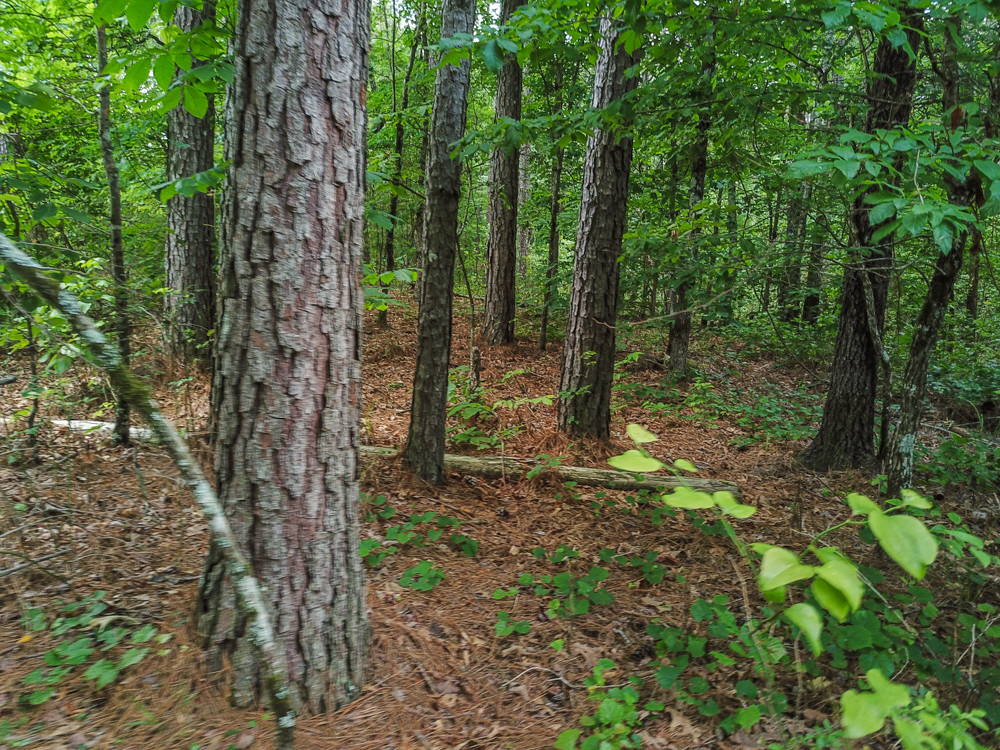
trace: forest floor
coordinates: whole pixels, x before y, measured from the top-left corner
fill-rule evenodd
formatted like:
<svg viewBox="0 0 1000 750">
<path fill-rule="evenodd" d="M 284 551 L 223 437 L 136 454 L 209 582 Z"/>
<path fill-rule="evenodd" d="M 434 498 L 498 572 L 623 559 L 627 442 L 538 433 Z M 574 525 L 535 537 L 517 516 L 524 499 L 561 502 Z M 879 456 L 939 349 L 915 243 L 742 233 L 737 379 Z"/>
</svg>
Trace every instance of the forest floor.
<svg viewBox="0 0 1000 750">
<path fill-rule="evenodd" d="M 407 545 L 368 573 L 368 597 L 373 635 L 370 682 L 356 701 L 332 715 L 299 719 L 299 748 L 410 749 L 426 748 L 543 748 L 595 707 L 582 683 L 601 657 L 615 660 L 614 683 L 635 675 L 643 679 L 643 702 L 655 697 L 667 706 L 643 726 L 644 748 L 663 749 L 759 747 L 797 734 L 836 715 L 836 697 L 857 684 L 854 672 L 833 670 L 805 680 L 789 668 L 777 676 L 791 704 L 788 713 L 722 739 L 718 721 L 748 703 L 732 687 L 740 679 L 757 679 L 746 663 L 694 672 L 707 678 L 720 715 L 705 716 L 658 687 L 653 676 L 659 665 L 646 627 L 656 619 L 704 636 L 705 626 L 689 613 L 695 600 L 727 595 L 733 612 L 751 614 L 761 606 L 752 571 L 724 536 L 704 534 L 682 513 L 655 524 L 622 492 L 567 486 L 543 473 L 533 480 L 510 481 L 453 475 L 444 487 L 434 489 L 404 475 L 396 459 L 365 462 L 362 489 L 385 505 L 369 505 L 364 537 L 383 539 L 388 527 L 427 511 L 459 519 L 461 532 L 479 543 L 474 559 L 442 544 Z M 0 579 L 0 747 L 240 749 L 271 746 L 273 722 L 227 705 L 225 675 L 208 674 L 189 622 L 208 541 L 206 526 L 162 449 L 146 443 L 127 450 L 113 449 L 102 435 L 62 432 L 43 422 L 38 465 L 7 462 L 24 443 L 0 437 L 0 542 L 8 572 L 25 556 L 61 555 Z M 559 342 L 543 354 L 533 341 L 483 350 L 484 402 L 509 401 L 474 425 L 490 443 L 483 453 L 516 456 L 532 464 L 542 453 L 565 464 L 604 467 L 608 457 L 631 447 L 623 428 L 634 421 L 661 437 L 647 448 L 661 460 L 688 459 L 699 467 L 699 476 L 733 481 L 758 512 L 737 525 L 743 539 L 804 547 L 813 535 L 849 517 L 843 493 L 873 490 L 864 477 L 852 474 L 816 476 L 793 463 L 822 403 L 802 367 L 739 351 L 739 346 L 699 329 L 693 359 L 700 376 L 676 388 L 662 385 L 664 372 L 635 362 L 619 368 L 612 439 L 610 445 L 571 440 L 555 431 L 555 407 L 542 399 L 559 391 Z M 38 707 L 25 706 L 25 680 L 59 640 L 52 632 L 26 626 L 36 608 L 46 616 L 102 590 L 109 624 L 150 625 L 172 638 L 101 691 L 75 671 Z M 405 441 L 415 348 L 414 315 L 394 310 L 387 331 L 365 314 L 363 442 L 396 447 Z M 626 555 L 652 553 L 668 574 L 654 586 L 636 568 L 607 563 L 612 603 L 576 617 L 549 619 L 546 598 L 524 589 L 518 597 L 496 601 L 493 592 L 514 585 L 522 574 L 586 573 L 604 547 Z M 209 401 L 205 377 L 161 376 L 158 399 L 195 440 L 203 433 Z M 401 587 L 402 573 L 427 559 L 447 576 L 430 591 Z M 469 362 L 469 323 L 461 308 L 456 314 L 453 366 Z M 874 550 L 846 532 L 835 539 L 863 564 L 880 565 Z M 530 632 L 498 638 L 494 629 L 500 609 L 530 624 Z M 532 549 L 553 551 L 563 544 L 580 555 L 560 564 L 535 558 Z M 622 352 L 663 348 L 647 336 L 624 337 Z M 76 367 L 76 396 L 93 393 L 90 372 Z M 154 332 L 149 332 L 146 367 L 156 370 Z M 953 494 L 938 500 L 964 509 L 970 496 Z M 79 405 L 72 417 L 111 419 Z M 0 417 L 19 406 L 5 395 Z M 466 443 L 449 447 L 451 452 L 478 452 Z M 390 507 L 397 512 L 389 521 L 375 515 Z M 641 408 L 643 400 L 662 404 L 655 411 Z M 53 406 L 45 417 L 67 417 Z"/>
</svg>

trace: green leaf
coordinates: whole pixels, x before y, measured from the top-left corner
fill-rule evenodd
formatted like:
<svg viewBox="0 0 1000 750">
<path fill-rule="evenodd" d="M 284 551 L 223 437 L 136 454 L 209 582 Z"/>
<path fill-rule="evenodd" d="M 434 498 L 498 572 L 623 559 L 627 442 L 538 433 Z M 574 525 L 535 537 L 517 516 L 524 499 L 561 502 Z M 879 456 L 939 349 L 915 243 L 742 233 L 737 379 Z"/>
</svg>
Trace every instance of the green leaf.
<svg viewBox="0 0 1000 750">
<path fill-rule="evenodd" d="M 184 108 L 192 115 L 200 119 L 204 117 L 207 112 L 208 106 L 208 101 L 205 94 L 191 85 L 185 85 L 183 89 L 183 100 Z"/>
<path fill-rule="evenodd" d="M 979 172 L 986 178 L 991 181 L 1000 180 L 1000 166 L 996 162 L 984 160 L 974 160 L 974 165 Z"/>
<path fill-rule="evenodd" d="M 896 206 L 891 202 L 884 202 L 876 205 L 869 211 L 869 220 L 872 225 L 878 224 L 894 216 L 896 212 Z"/>
<path fill-rule="evenodd" d="M 935 560 L 938 549 L 938 543 L 920 520 L 911 516 L 888 515 L 879 510 L 869 514 L 869 526 L 886 554 L 917 580 L 921 580 L 926 573 L 927 567 Z"/>
<path fill-rule="evenodd" d="M 557 750 L 575 750 L 577 746 L 577 741 L 583 731 L 576 728 L 562 731 L 553 747 Z"/>
<path fill-rule="evenodd" d="M 90 680 L 96 680 L 96 685 L 98 689 L 105 687 L 116 679 L 118 675 L 118 669 L 107 659 L 103 659 L 93 664 L 84 672 L 83 677 Z"/>
<path fill-rule="evenodd" d="M 705 509 L 715 507 L 715 501 L 710 494 L 702 492 L 698 492 L 686 487 L 677 487 L 672 494 L 661 496 L 664 502 L 671 507 L 686 509 Z"/>
<path fill-rule="evenodd" d="M 784 613 L 784 617 L 801 630 L 814 654 L 819 657 L 823 650 L 821 640 L 821 636 L 823 628 L 823 617 L 817 609 L 806 603 L 800 603 L 788 608 Z"/>
<path fill-rule="evenodd" d="M 614 468 L 631 473 L 642 473 L 655 472 L 661 469 L 665 466 L 662 462 L 643 453 L 637 450 L 630 450 L 619 456 L 614 456 L 607 461 Z"/>
<path fill-rule="evenodd" d="M 880 510 L 879 506 L 867 497 L 856 493 L 850 493 L 847 498 L 848 504 L 852 511 L 852 515 L 867 515 L 872 512 Z"/>
<path fill-rule="evenodd" d="M 816 570 L 818 578 L 826 582 L 836 589 L 844 598 L 850 606 L 852 611 L 857 611 L 860 606 L 864 592 L 864 586 L 854 565 L 841 559 L 832 559 Z"/>
<path fill-rule="evenodd" d="M 789 550 L 779 547 L 774 547 L 766 552 L 762 558 L 760 571 L 758 575 L 758 583 L 761 590 L 766 591 L 784 586 L 799 580 L 811 578 L 815 573 L 815 568 L 809 565 L 802 564 L 797 556 Z"/>
<path fill-rule="evenodd" d="M 153 75 L 158 85 L 163 91 L 167 91 L 170 87 L 174 77 L 175 67 L 172 56 L 168 55 L 160 55 L 157 59 L 153 66 Z"/>
<path fill-rule="evenodd" d="M 761 720 L 761 715 L 760 708 L 755 705 L 751 705 L 740 709 L 735 715 L 735 723 L 747 731 Z"/>
<path fill-rule="evenodd" d="M 673 462 L 674 467 L 680 470 L 689 472 L 693 473 L 697 473 L 698 469 L 689 461 L 685 459 L 678 459 Z"/>
<path fill-rule="evenodd" d="M 54 203 L 46 203 L 36 208 L 32 213 L 32 218 L 36 221 L 42 221 L 57 216 L 58 210 Z"/>
<path fill-rule="evenodd" d="M 126 17 L 133 30 L 137 32 L 145 28 L 157 4 L 157 0 L 130 0 L 126 12 Z"/>
<path fill-rule="evenodd" d="M 844 622 L 850 612 L 850 606 L 843 594 L 824 580 L 817 578 L 811 585 L 810 590 L 818 603 L 840 622 Z"/>
<path fill-rule="evenodd" d="M 628 424 L 626 428 L 627 434 L 634 443 L 639 444 L 654 442 L 658 440 L 656 436 L 637 424 Z"/>
<path fill-rule="evenodd" d="M 628 707 L 622 702 L 609 698 L 602 700 L 598 708 L 597 715 L 600 720 L 605 723 L 613 726 L 623 722 L 628 712 Z"/>
<path fill-rule="evenodd" d="M 866 678 L 873 690 L 888 708 L 903 708 L 909 705 L 912 699 L 909 691 L 905 686 L 893 683 L 885 677 L 881 670 L 875 669 L 866 671 Z"/>
<path fill-rule="evenodd" d="M 125 652 L 120 659 L 117 667 L 119 670 L 124 669 L 137 663 L 143 660 L 149 651 L 149 648 L 132 648 Z"/>
<path fill-rule="evenodd" d="M 151 60 L 148 56 L 135 61 L 129 68 L 123 80 L 123 86 L 125 90 L 130 92 L 138 90 L 143 83 L 148 79 L 151 67 Z"/>
<path fill-rule="evenodd" d="M 883 727 L 887 714 L 882 704 L 874 693 L 860 693 L 854 689 L 846 691 L 840 698 L 842 712 L 841 723 L 846 737 L 854 739 L 860 738 L 878 731 Z"/>
<path fill-rule="evenodd" d="M 765 554 L 769 550 L 776 546 L 767 543 L 757 542 L 750 544 L 751 549 L 761 555 Z"/>
<path fill-rule="evenodd" d="M 931 502 L 915 491 L 911 489 L 903 489 L 901 492 L 901 499 L 903 507 L 913 507 L 921 509 L 931 509 L 933 506 Z"/>
<path fill-rule="evenodd" d="M 100 25 L 114 20 L 118 18 L 124 13 L 128 0 L 101 0 L 95 9 L 94 14 L 95 23 Z"/>
<path fill-rule="evenodd" d="M 482 56 L 488 70 L 494 74 L 498 74 L 503 65 L 504 61 L 504 54 L 496 40 L 491 40 L 482 48 Z"/>
<path fill-rule="evenodd" d="M 919 725 L 906 719 L 894 718 L 893 722 L 895 732 L 905 750 L 941 750 L 941 744 L 924 733 Z"/>
<path fill-rule="evenodd" d="M 183 90 L 183 86 L 166 91 L 159 101 L 159 109 L 162 114 L 175 108 L 181 101 Z"/>
<path fill-rule="evenodd" d="M 788 166 L 785 176 L 789 179 L 803 179 L 829 171 L 831 165 L 826 162 L 822 162 L 806 160 L 794 162 Z"/>
</svg>

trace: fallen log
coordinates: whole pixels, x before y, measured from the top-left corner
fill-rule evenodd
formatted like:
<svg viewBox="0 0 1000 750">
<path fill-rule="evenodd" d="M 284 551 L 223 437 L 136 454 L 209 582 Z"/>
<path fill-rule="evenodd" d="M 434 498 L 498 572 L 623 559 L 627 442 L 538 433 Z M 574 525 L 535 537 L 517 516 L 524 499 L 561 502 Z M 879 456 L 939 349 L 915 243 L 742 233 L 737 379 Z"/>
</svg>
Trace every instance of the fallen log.
<svg viewBox="0 0 1000 750">
<path fill-rule="evenodd" d="M 572 481 L 584 486 L 633 490 L 645 489 L 650 490 L 664 489 L 669 490 L 682 486 L 705 492 L 728 491 L 739 497 L 741 493 L 736 483 L 721 480 L 668 476 L 655 474 L 637 475 L 615 470 L 572 466 L 547 466 L 545 472 L 554 472 L 566 481 Z M 504 478 L 519 479 L 534 468 L 525 462 L 507 457 L 444 454 L 444 469 L 490 478 Z M 396 456 L 397 449 L 369 446 L 360 446 L 361 457 Z"/>
</svg>

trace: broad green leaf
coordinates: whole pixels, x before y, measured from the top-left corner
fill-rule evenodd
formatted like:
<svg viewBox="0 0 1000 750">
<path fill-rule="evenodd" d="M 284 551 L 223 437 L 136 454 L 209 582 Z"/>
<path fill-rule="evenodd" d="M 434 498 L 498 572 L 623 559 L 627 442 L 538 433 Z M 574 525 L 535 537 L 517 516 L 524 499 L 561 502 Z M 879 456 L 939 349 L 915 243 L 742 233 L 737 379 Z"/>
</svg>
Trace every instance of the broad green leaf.
<svg viewBox="0 0 1000 750">
<path fill-rule="evenodd" d="M 598 718 L 604 723 L 613 726 L 622 722 L 625 718 L 629 709 L 623 702 L 609 698 L 605 698 L 599 705 L 597 713 Z"/>
<path fill-rule="evenodd" d="M 145 28 L 157 4 L 157 0 L 129 0 L 128 6 L 126 10 L 126 17 L 131 28 L 137 32 Z"/>
<path fill-rule="evenodd" d="M 126 91 L 137 91 L 148 78 L 151 66 L 151 60 L 148 56 L 137 60 L 129 67 L 123 80 L 123 86 Z"/>
<path fill-rule="evenodd" d="M 860 738 L 878 731 L 882 728 L 888 712 L 883 704 L 875 694 L 871 692 L 860 693 L 854 689 L 846 691 L 840 698 L 842 712 L 841 723 L 846 737 L 854 739 Z"/>
<path fill-rule="evenodd" d="M 680 470 L 685 471 L 692 473 L 697 473 L 698 471 L 694 464 L 689 461 L 685 459 L 678 459 L 673 462 L 674 467 Z"/>
<path fill-rule="evenodd" d="M 896 206 L 891 202 L 884 202 L 876 205 L 869 211 L 869 220 L 872 225 L 878 224 L 894 216 L 896 212 Z"/>
<path fill-rule="evenodd" d="M 640 444 L 658 441 L 657 437 L 637 424 L 628 424 L 626 428 L 627 434 L 634 443 Z"/>
<path fill-rule="evenodd" d="M 661 469 L 665 466 L 662 462 L 643 453 L 637 450 L 630 450 L 619 456 L 614 456 L 607 461 L 614 468 L 631 473 L 644 473 L 655 472 Z"/>
<path fill-rule="evenodd" d="M 782 604 L 786 601 L 787 595 L 787 586 L 779 586 L 762 592 L 765 599 L 769 602 L 778 604 Z"/>
<path fill-rule="evenodd" d="M 504 59 L 503 52 L 496 40 L 490 40 L 484 46 L 482 50 L 482 56 L 489 71 L 494 74 L 498 74 L 503 65 Z"/>
<path fill-rule="evenodd" d="M 860 606 L 864 591 L 864 586 L 855 567 L 851 563 L 838 559 L 832 559 L 816 570 L 818 577 L 839 591 L 848 603 L 852 611 L 856 611 Z"/>
<path fill-rule="evenodd" d="M 830 163 L 824 162 L 803 160 L 794 162 L 790 164 L 786 172 L 787 179 L 802 179 L 827 172 L 831 167 Z"/>
<path fill-rule="evenodd" d="M 847 496 L 847 501 L 853 515 L 861 514 L 866 515 L 874 511 L 880 510 L 879 506 L 867 497 L 856 493 L 852 493 Z"/>
<path fill-rule="evenodd" d="M 736 518 L 743 519 L 750 517 L 756 512 L 757 508 L 753 506 L 740 504 L 729 508 L 722 509 L 723 512 Z"/>
<path fill-rule="evenodd" d="M 921 509 L 930 509 L 933 507 L 932 503 L 917 492 L 911 489 L 902 489 L 901 496 L 902 505 L 908 507 L 913 507 Z"/>
<path fill-rule="evenodd" d="M 663 501 L 668 505 L 672 507 L 686 509 L 705 509 L 715 507 L 715 502 L 711 495 L 703 492 L 698 492 L 686 487 L 678 487 L 672 494 L 662 496 Z"/>
<path fill-rule="evenodd" d="M 974 160 L 974 165 L 979 172 L 990 181 L 1000 180 L 1000 166 L 996 162 L 984 160 Z"/>
<path fill-rule="evenodd" d="M 36 208 L 32 213 L 32 218 L 37 221 L 42 221 L 57 216 L 58 210 L 55 204 L 51 203 L 46 203 Z"/>
<path fill-rule="evenodd" d="M 813 582 L 810 589 L 817 602 L 841 623 L 845 621 L 850 612 L 850 606 L 847 600 L 840 591 L 822 579 L 817 578 Z"/>
<path fill-rule="evenodd" d="M 866 678 L 876 695 L 878 695 L 885 705 L 890 708 L 902 708 L 908 706 L 912 699 L 909 691 L 905 686 L 893 683 L 885 677 L 880 669 L 871 669 L 866 672 Z"/>
<path fill-rule="evenodd" d="M 886 554 L 917 580 L 921 580 L 926 573 L 927 567 L 935 560 L 938 549 L 938 543 L 920 520 L 911 516 L 888 515 L 879 510 L 869 514 L 869 526 Z"/>
<path fill-rule="evenodd" d="M 767 543 L 758 542 L 750 544 L 751 549 L 761 555 L 765 554 L 768 550 L 772 549 L 776 546 Z"/>
<path fill-rule="evenodd" d="M 204 117 L 208 108 L 208 101 L 205 94 L 191 85 L 185 85 L 183 89 L 183 100 L 184 108 L 192 115 L 200 119 Z"/>
<path fill-rule="evenodd" d="M 107 659 L 103 659 L 93 664 L 84 672 L 83 677 L 90 680 L 96 680 L 96 685 L 98 689 L 105 687 L 116 679 L 118 675 L 118 669 Z"/>
<path fill-rule="evenodd" d="M 821 636 L 823 628 L 823 618 L 819 611 L 807 603 L 800 603 L 788 608 L 784 613 L 785 618 L 795 625 L 801 630 L 816 657 L 821 654 L 823 650 L 821 640 Z"/>
<path fill-rule="evenodd" d="M 850 562 L 836 547 L 825 547 L 814 550 L 814 553 L 819 560 L 824 564 L 829 562 L 832 560 L 841 560 L 850 563 Z"/>
<path fill-rule="evenodd" d="M 166 91 L 159 101 L 159 109 L 162 114 L 175 108 L 181 101 L 183 90 L 183 86 Z"/>
<path fill-rule="evenodd" d="M 101 24 L 118 19 L 124 12 L 129 0 L 102 0 L 96 7 L 94 13 L 94 19 L 97 24 Z"/>
<path fill-rule="evenodd" d="M 719 491 L 712 494 L 716 504 L 721 509 L 725 510 L 731 508 L 737 507 L 739 504 L 732 493 L 727 491 Z"/>
<path fill-rule="evenodd" d="M 789 550 L 779 547 L 774 547 L 766 552 L 762 558 L 760 571 L 758 575 L 758 583 L 761 590 L 766 591 L 790 584 L 796 581 L 811 578 L 815 573 L 813 566 L 802 564 L 797 556 Z"/>
<path fill-rule="evenodd" d="M 166 91 L 170 88 L 174 76 L 175 68 L 173 58 L 169 55 L 160 55 L 157 59 L 153 66 L 153 76 L 161 90 Z"/>
<path fill-rule="evenodd" d="M 563 731 L 559 736 L 556 742 L 553 746 L 556 750 L 575 750 L 577 746 L 577 741 L 583 730 L 575 729 L 569 729 Z"/>
<path fill-rule="evenodd" d="M 137 663 L 143 660 L 150 650 L 147 648 L 132 648 L 125 652 L 120 659 L 118 665 L 118 669 L 124 669 Z"/>
<path fill-rule="evenodd" d="M 917 723 L 902 718 L 893 718 L 894 730 L 902 745 L 905 750 L 941 750 L 942 746 L 937 740 L 924 733 Z"/>
</svg>

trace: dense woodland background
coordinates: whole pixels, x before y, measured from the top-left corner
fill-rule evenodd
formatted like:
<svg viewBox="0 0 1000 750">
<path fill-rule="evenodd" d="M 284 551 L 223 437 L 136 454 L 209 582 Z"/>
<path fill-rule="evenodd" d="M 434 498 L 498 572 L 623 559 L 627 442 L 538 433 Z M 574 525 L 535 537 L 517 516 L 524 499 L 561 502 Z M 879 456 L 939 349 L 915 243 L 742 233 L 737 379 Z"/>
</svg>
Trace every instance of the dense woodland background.
<svg viewBox="0 0 1000 750">
<path fill-rule="evenodd" d="M 895 722 L 871 746 L 995 747 L 1000 719 L 997 526 L 1000 515 L 1000 287 L 994 265 L 1000 234 L 1000 6 L 992 2 L 779 2 L 375 0 L 348 4 L 129 0 L 0 0 L 0 230 L 74 294 L 217 475 L 219 497 L 268 595 L 301 713 L 299 745 L 369 747 L 567 747 L 849 747 L 859 736 L 842 695 L 858 683 L 881 696 L 872 668 L 910 689 L 879 717 Z M 163 450 L 129 434 L 129 405 L 89 363 L 71 321 L 10 269 L 0 275 L 0 497 L 4 638 L 0 664 L 0 744 L 51 747 L 247 747 L 272 736 L 258 706 L 267 694 L 222 550 L 198 521 Z M 747 520 L 721 501 L 674 505 L 639 487 L 586 487 L 558 467 L 607 468 L 608 461 L 627 471 L 685 473 L 696 489 L 731 489 L 755 514 Z M 803 590 L 806 573 L 767 589 L 766 545 L 785 545 L 808 558 L 810 539 L 828 532 L 865 585 Z M 927 577 L 901 561 L 852 492 L 924 521 L 938 556 Z M 68 431 L 61 420 L 114 421 L 113 433 Z M 796 595 L 822 623 L 822 639 L 792 613 Z M 360 458 L 359 445 L 400 448 L 400 457 Z M 521 472 L 489 471 L 491 455 L 518 459 Z M 444 452 L 475 457 L 458 477 Z M 309 515 L 317 503 L 328 511 L 321 535 Z M 300 581 L 335 580 L 319 594 Z"/>
</svg>

